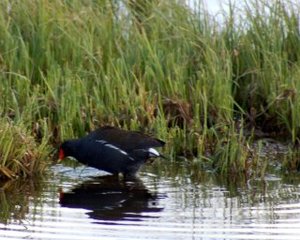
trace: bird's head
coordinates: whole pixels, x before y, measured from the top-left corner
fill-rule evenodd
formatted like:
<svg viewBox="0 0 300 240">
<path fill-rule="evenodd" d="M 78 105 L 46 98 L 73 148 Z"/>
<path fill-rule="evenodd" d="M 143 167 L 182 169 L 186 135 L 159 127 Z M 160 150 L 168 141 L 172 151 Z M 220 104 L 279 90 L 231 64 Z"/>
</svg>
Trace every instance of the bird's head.
<svg viewBox="0 0 300 240">
<path fill-rule="evenodd" d="M 73 150 L 72 141 L 66 141 L 62 143 L 59 148 L 59 152 L 58 157 L 59 157 L 59 161 L 61 161 L 65 158 L 69 156 L 73 156 L 72 155 Z"/>
</svg>

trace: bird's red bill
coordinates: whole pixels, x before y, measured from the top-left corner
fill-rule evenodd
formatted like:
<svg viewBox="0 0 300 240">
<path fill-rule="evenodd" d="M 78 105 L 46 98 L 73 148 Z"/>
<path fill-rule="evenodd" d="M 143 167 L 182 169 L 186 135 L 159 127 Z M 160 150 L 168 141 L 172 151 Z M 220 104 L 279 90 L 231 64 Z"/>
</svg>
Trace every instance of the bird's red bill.
<svg viewBox="0 0 300 240">
<path fill-rule="evenodd" d="M 65 156 L 64 152 L 62 148 L 60 148 L 59 153 L 59 159 L 62 160 L 63 160 Z"/>
</svg>

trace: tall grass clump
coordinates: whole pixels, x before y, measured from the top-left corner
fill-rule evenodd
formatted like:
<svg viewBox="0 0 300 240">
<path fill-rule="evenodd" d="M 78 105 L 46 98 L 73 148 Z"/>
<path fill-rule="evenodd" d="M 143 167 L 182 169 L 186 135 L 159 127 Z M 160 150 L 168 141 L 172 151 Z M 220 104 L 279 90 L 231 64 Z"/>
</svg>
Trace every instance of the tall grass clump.
<svg viewBox="0 0 300 240">
<path fill-rule="evenodd" d="M 46 159 L 49 158 L 49 148 L 44 141 L 38 144 L 28 131 L 24 130 L 22 124 L 16 125 L 9 121 L 1 120 L 0 125 L 0 179 L 21 177 L 32 176 L 37 174 L 45 169 L 47 165 Z"/>
<path fill-rule="evenodd" d="M 295 143 L 299 137 L 299 71 L 299 6 L 281 1 L 245 1 L 242 6 L 229 5 L 229 13 L 224 13 L 222 23 L 207 13 L 201 3 L 193 9 L 182 1 L 171 0 L 167 1 L 154 0 L 94 1 L 29 0 L 25 1 L 2 1 L 0 13 L 0 79 L 1 83 L 0 92 L 3 99 L 0 104 L 1 117 L 10 119 L 13 125 L 21 124 L 26 134 L 34 138 L 37 145 L 50 141 L 55 148 L 63 139 L 81 136 L 101 125 L 115 125 L 130 129 L 138 129 L 153 133 L 169 142 L 166 152 L 191 158 L 199 157 L 228 172 L 247 171 L 252 165 L 247 163 L 250 155 L 248 146 L 254 135 L 286 138 Z M 240 122 L 244 123 L 240 128 L 235 126 Z"/>
<path fill-rule="evenodd" d="M 250 124 L 255 127 L 256 126 L 266 133 L 273 133 L 273 135 L 282 135 L 289 138 L 295 143 L 299 137 L 299 122 L 295 119 L 299 118 L 298 98 L 299 86 L 299 59 L 300 53 L 299 48 L 300 44 L 299 37 L 299 6 L 290 2 L 280 1 L 250 1 L 242 11 L 246 14 L 244 19 L 240 19 L 238 24 L 240 29 L 239 34 L 232 37 L 231 45 L 232 51 L 236 53 L 233 55 L 234 67 L 233 73 L 235 77 L 234 93 L 235 99 L 244 110 Z"/>
</svg>

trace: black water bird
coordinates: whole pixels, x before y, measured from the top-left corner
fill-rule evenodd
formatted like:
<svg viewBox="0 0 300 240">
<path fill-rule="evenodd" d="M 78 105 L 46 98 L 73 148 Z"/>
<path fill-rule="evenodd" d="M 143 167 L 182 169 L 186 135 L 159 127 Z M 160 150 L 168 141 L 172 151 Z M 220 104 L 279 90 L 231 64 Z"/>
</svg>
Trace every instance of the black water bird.
<svg viewBox="0 0 300 240">
<path fill-rule="evenodd" d="M 117 174 L 121 173 L 125 176 L 134 176 L 146 161 L 151 158 L 164 157 L 154 147 L 161 147 L 165 145 L 163 141 L 140 132 L 123 130 L 119 128 L 109 126 L 105 126 L 98 129 L 79 139 L 68 140 L 62 143 L 59 150 L 59 159 L 61 160 L 67 157 L 72 157 L 81 163 L 113 174 Z"/>
</svg>

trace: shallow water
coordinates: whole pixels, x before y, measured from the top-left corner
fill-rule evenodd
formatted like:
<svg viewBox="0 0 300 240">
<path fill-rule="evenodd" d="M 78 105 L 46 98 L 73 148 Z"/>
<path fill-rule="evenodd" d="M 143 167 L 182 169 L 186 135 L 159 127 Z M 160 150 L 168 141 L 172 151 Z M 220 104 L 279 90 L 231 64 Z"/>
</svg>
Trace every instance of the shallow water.
<svg viewBox="0 0 300 240">
<path fill-rule="evenodd" d="M 104 173 L 91 168 L 79 167 L 75 169 L 61 165 L 56 165 L 51 170 L 50 175 L 42 180 L 28 181 L 16 181 L 3 184 L 0 190 L 0 233 L 1 239 L 145 239 L 299 239 L 300 231 L 300 182 L 298 176 L 286 179 L 275 175 L 268 175 L 265 179 L 238 183 L 217 179 L 210 175 L 200 174 L 196 177 L 187 166 L 177 167 L 177 173 L 165 171 L 158 171 L 155 165 L 146 167 L 141 173 L 139 178 L 126 181 L 109 176 Z"/>
</svg>

